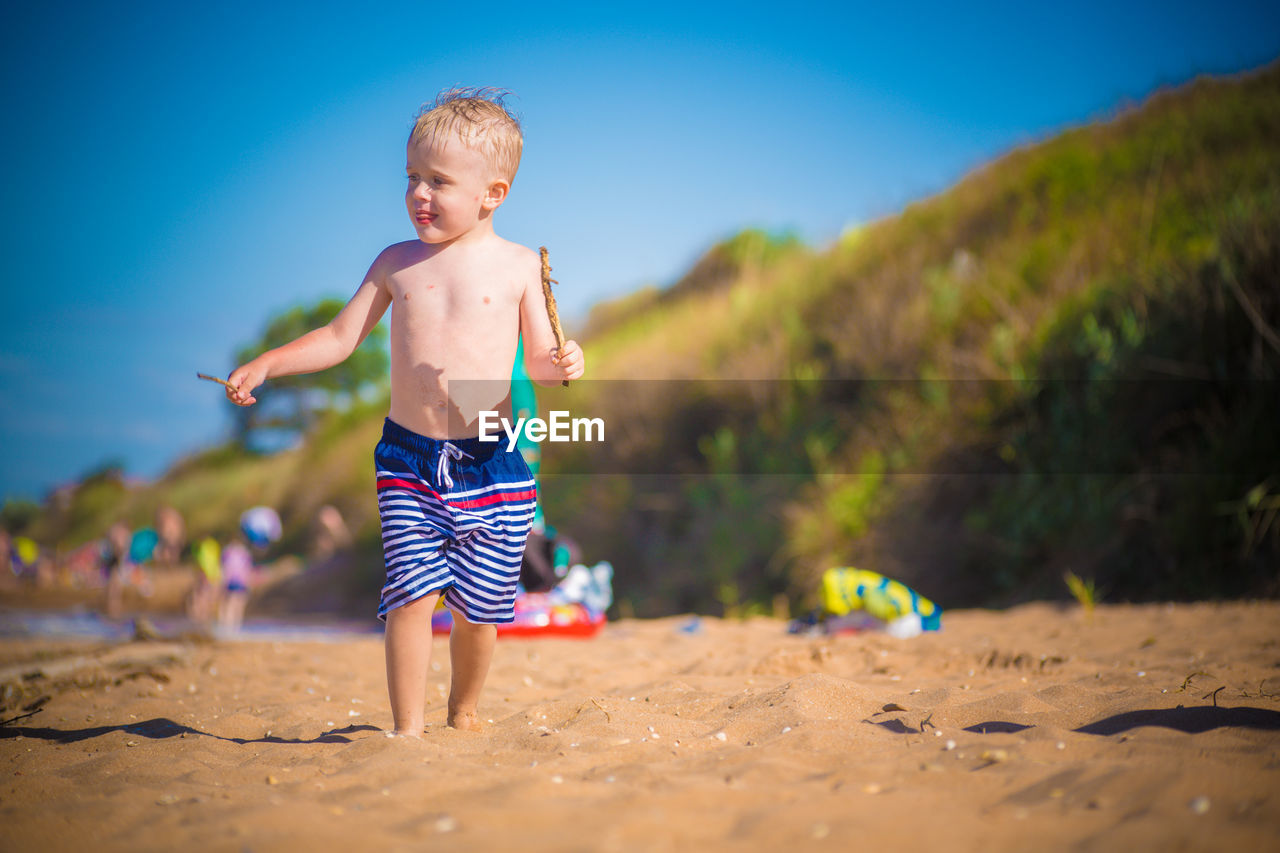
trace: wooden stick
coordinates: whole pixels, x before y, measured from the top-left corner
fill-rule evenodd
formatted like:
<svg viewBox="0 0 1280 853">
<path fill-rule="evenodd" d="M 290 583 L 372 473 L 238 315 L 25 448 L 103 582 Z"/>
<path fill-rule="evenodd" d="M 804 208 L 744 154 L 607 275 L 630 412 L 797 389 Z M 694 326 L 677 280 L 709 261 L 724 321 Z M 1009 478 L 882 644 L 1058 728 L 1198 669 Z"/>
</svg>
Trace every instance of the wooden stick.
<svg viewBox="0 0 1280 853">
<path fill-rule="evenodd" d="M 217 377 L 197 372 L 197 376 L 198 378 L 218 383 L 234 391 L 238 389 L 227 381 Z"/>
<path fill-rule="evenodd" d="M 541 267 L 541 281 L 548 315 L 556 341 L 558 350 L 562 350 L 565 342 L 565 338 L 560 322 L 557 308 L 551 285 L 558 282 L 550 278 L 550 270 L 549 257 L 547 247 L 540 247 Z M 569 387 L 569 380 L 562 380 L 563 387 Z"/>
</svg>

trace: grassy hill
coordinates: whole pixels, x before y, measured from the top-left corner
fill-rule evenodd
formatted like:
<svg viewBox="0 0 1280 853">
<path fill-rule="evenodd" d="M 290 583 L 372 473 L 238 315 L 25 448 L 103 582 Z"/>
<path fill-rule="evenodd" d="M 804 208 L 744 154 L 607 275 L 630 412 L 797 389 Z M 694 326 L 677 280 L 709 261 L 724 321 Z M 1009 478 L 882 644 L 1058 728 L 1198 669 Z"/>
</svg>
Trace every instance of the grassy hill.
<svg viewBox="0 0 1280 853">
<path fill-rule="evenodd" d="M 641 612 L 766 602 L 778 591 L 804 601 L 822 568 L 854 562 L 904 579 L 951 604 L 1065 595 L 1064 570 L 1094 577 L 1115 598 L 1275 594 L 1280 463 L 1277 448 L 1280 300 L 1280 69 L 1236 79 L 1203 81 L 1152 97 L 1143 107 L 1008 154 L 939 195 L 849 234 L 827 251 L 811 252 L 750 232 L 714 249 L 685 282 L 599 309 L 604 332 L 592 341 L 593 377 L 772 379 L 741 384 L 583 383 L 580 407 L 641 437 L 615 469 L 688 471 L 684 476 L 548 479 L 547 510 L 626 565 L 625 582 Z"/>
<path fill-rule="evenodd" d="M 1280 441 L 1280 66 L 1229 79 L 1201 79 L 1113 117 L 1014 151 L 894 217 L 849 230 L 834 246 L 814 251 L 789 238 L 751 230 L 713 248 L 680 282 L 597 307 L 585 331 L 592 380 L 543 392 L 542 405 L 603 417 L 612 430 L 608 447 L 546 445 L 544 494 L 548 517 L 581 540 L 589 557 L 614 561 L 619 595 L 639 614 L 760 608 L 780 593 L 803 606 L 823 568 L 852 563 L 900 578 L 948 606 L 1065 596 L 1064 570 L 1092 578 L 1113 598 L 1213 597 L 1280 593 Z M 96 535 L 119 514 L 142 523 L 162 501 L 178 506 L 195 532 L 228 532 L 241 508 L 261 500 L 279 507 L 297 548 L 318 506 L 334 502 L 359 531 L 366 563 L 350 581 L 362 589 L 380 582 L 370 455 L 385 407 L 373 406 L 329 417 L 300 449 L 262 460 L 221 447 L 186 462 L 152 485 L 132 490 L 110 477 L 96 478 L 49 507 L 32 526 L 37 537 L 71 543 Z"/>
</svg>

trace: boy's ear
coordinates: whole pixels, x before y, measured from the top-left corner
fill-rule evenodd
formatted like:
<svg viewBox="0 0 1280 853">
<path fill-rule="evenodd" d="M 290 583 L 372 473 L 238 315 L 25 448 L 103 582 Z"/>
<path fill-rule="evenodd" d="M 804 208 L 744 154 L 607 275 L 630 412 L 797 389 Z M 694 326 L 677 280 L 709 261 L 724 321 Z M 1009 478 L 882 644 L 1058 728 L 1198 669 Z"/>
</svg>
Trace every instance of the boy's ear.
<svg viewBox="0 0 1280 853">
<path fill-rule="evenodd" d="M 482 199 L 482 206 L 486 209 L 491 211 L 497 208 L 504 200 L 509 191 L 510 185 L 508 181 L 499 179 L 491 183 Z"/>
</svg>

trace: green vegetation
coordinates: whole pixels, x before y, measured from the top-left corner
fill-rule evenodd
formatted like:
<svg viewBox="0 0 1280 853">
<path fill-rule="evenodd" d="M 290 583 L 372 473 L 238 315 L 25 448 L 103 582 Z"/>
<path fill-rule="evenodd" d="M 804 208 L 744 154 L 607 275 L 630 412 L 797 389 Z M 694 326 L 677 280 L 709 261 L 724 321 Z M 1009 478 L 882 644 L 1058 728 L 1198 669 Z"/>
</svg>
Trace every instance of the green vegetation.
<svg viewBox="0 0 1280 853">
<path fill-rule="evenodd" d="M 1086 619 L 1091 620 L 1097 604 L 1102 597 L 1093 579 L 1085 580 L 1073 572 L 1068 571 L 1064 575 L 1064 581 L 1073 597 L 1081 606 L 1085 614 Z"/>
<path fill-rule="evenodd" d="M 1276 595 L 1280 529 L 1264 500 L 1246 500 L 1259 483 L 1280 483 L 1280 444 L 1272 438 L 1280 418 L 1280 287 L 1280 69 L 1231 80 L 1205 80 L 1154 97 L 1142 108 L 1011 153 L 938 196 L 910 206 L 901 215 L 852 230 L 827 252 L 781 251 L 767 264 L 711 287 L 676 286 L 627 305 L 591 345 L 593 376 L 771 379 L 746 410 L 727 387 L 715 400 L 689 400 L 682 391 L 618 393 L 583 382 L 571 405 L 651 438 L 633 451 L 706 475 L 698 489 L 679 489 L 660 479 L 626 478 L 627 499 L 598 519 L 591 494 L 618 486 L 555 476 L 560 449 L 546 455 L 548 517 L 565 519 L 620 566 L 619 584 L 641 613 L 715 607 L 724 597 L 727 554 L 738 608 L 782 591 L 804 604 L 820 571 L 832 565 L 858 563 L 902 579 L 950 605 L 1060 597 L 1065 566 L 1085 566 L 1119 598 Z"/>
<path fill-rule="evenodd" d="M 603 418 L 616 439 L 606 448 L 548 444 L 543 459 L 547 517 L 579 538 L 588 557 L 613 561 L 617 595 L 638 616 L 693 610 L 746 614 L 769 611 L 779 593 L 807 607 L 822 569 L 857 564 L 906 582 L 946 607 L 1065 597 L 1064 573 L 1080 571 L 1118 600 L 1280 594 L 1280 441 L 1280 286 L 1280 66 L 1249 76 L 1198 81 L 1117 116 L 1009 153 L 940 195 L 909 206 L 899 215 L 851 229 L 831 247 L 816 252 L 785 236 L 750 230 L 714 247 L 682 280 L 664 291 L 653 287 L 593 310 L 586 340 L 592 379 L 718 380 L 714 382 L 583 382 L 543 392 L 542 404 Z M 368 543 L 377 531 L 369 457 L 385 409 L 372 405 L 321 419 L 299 449 L 263 459 L 222 447 L 189 461 L 146 490 L 83 484 L 67 510 L 47 512 L 31 526 L 71 541 L 99 532 L 116 512 L 144 519 L 162 499 L 179 506 L 197 531 L 225 529 L 247 502 L 271 501 L 296 529 L 324 502 L 336 502 Z"/>
</svg>

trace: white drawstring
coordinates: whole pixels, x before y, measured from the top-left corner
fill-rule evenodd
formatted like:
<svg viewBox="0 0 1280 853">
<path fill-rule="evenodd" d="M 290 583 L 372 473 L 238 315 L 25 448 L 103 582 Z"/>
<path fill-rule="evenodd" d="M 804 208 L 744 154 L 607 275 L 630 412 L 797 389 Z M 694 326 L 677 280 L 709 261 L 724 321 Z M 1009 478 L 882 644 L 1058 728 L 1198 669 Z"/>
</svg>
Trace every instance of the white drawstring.
<svg viewBox="0 0 1280 853">
<path fill-rule="evenodd" d="M 475 458 L 471 455 L 449 442 L 443 442 L 438 459 L 437 472 L 437 480 L 443 484 L 446 489 L 452 489 L 454 484 L 448 472 L 448 462 L 450 458 L 459 461 L 463 458 Z"/>
</svg>

